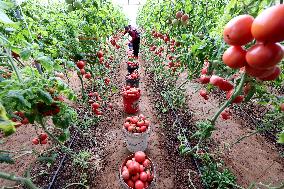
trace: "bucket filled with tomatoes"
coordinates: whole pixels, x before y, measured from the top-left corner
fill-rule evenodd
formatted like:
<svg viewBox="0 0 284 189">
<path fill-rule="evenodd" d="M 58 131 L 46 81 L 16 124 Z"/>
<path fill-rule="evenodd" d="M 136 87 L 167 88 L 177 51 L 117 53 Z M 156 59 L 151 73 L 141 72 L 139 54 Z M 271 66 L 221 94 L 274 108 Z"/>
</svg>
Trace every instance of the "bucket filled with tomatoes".
<svg viewBox="0 0 284 189">
<path fill-rule="evenodd" d="M 125 78 L 126 82 L 126 85 L 129 86 L 138 88 L 139 86 L 139 74 L 137 70 L 136 69 L 133 73 L 129 74 L 127 74 Z"/>
<path fill-rule="evenodd" d="M 139 66 L 138 62 L 136 62 L 128 61 L 127 64 L 127 69 L 130 74 L 134 72 L 136 70 L 138 70 Z"/>
<path fill-rule="evenodd" d="M 135 87 L 126 86 L 123 90 L 122 94 L 123 98 L 124 111 L 129 114 L 134 114 L 138 112 L 139 110 L 139 101 L 141 94 L 140 89 Z"/>
<path fill-rule="evenodd" d="M 139 151 L 127 157 L 124 161 L 120 168 L 120 182 L 124 189 L 150 189 L 154 188 L 156 176 L 155 172 L 155 168 L 153 163 L 149 157 L 142 151 Z"/>
<path fill-rule="evenodd" d="M 126 118 L 124 123 L 123 132 L 127 145 L 127 148 L 130 152 L 143 151 L 147 149 L 148 141 L 150 134 L 150 121 L 142 114 L 138 115 L 140 116 L 136 116 L 128 117 Z"/>
</svg>

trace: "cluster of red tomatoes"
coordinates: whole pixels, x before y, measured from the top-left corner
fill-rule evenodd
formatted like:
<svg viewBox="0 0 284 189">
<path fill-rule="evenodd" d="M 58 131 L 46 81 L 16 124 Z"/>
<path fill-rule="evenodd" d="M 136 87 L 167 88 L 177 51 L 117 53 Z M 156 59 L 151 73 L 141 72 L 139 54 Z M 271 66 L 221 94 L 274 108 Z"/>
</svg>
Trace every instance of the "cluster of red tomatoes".
<svg viewBox="0 0 284 189">
<path fill-rule="evenodd" d="M 53 103 L 49 105 L 48 105 L 43 102 L 39 102 L 41 103 L 37 103 L 37 109 L 40 114 L 45 117 L 47 116 L 51 116 L 56 115 L 59 113 L 60 113 L 60 108 L 57 103 Z"/>
<path fill-rule="evenodd" d="M 120 48 L 120 44 L 119 46 L 117 43 L 118 38 L 113 37 L 110 41 L 112 45 L 118 49 Z"/>
<path fill-rule="evenodd" d="M 32 143 L 36 145 L 41 144 L 47 144 L 48 135 L 45 133 L 41 133 L 40 135 L 32 140 Z"/>
<path fill-rule="evenodd" d="M 88 72 L 87 74 L 84 68 L 85 66 L 85 62 L 81 60 L 77 62 L 76 64 L 77 66 L 80 70 L 81 75 L 83 75 L 86 79 L 90 79 L 91 77 L 91 73 Z"/>
<path fill-rule="evenodd" d="M 159 38 L 163 40 L 164 40 L 165 44 L 166 43 L 170 41 L 170 38 L 168 34 L 163 34 L 159 32 L 157 32 L 153 30 L 152 32 L 152 36 L 155 38 Z"/>
<path fill-rule="evenodd" d="M 16 125 L 14 126 L 18 127 L 22 125 L 25 125 L 29 123 L 29 121 L 27 117 L 25 117 L 24 113 L 19 111 L 15 111 L 17 112 L 14 112 L 14 116 L 15 115 L 18 117 L 14 117 L 10 119 L 14 122 L 16 122 Z"/>
<path fill-rule="evenodd" d="M 141 151 L 139 151 L 135 153 L 133 158 L 126 161 L 122 168 L 121 172 L 121 176 L 126 184 L 131 188 L 136 189 L 144 189 L 148 187 L 150 185 L 154 178 L 153 166 L 151 162 L 147 157 L 145 153 Z"/>
<path fill-rule="evenodd" d="M 127 63 L 128 67 L 132 68 L 136 68 L 140 65 L 138 64 L 140 63 L 132 61 L 128 61 Z"/>
<path fill-rule="evenodd" d="M 127 86 L 123 88 L 123 97 L 128 98 L 140 98 L 141 95 L 140 90 L 139 88 L 131 87 L 129 86 Z"/>
<path fill-rule="evenodd" d="M 221 90 L 226 92 L 226 99 L 231 99 L 229 98 L 233 95 L 234 89 L 234 85 L 229 81 L 221 77 L 216 75 L 208 76 L 208 69 L 210 64 L 207 59 L 206 61 L 205 59 L 203 67 L 201 71 L 201 77 L 199 78 L 199 82 L 202 84 L 207 84 L 209 83 L 216 87 L 217 87 Z M 230 113 L 228 108 L 221 113 L 221 117 L 226 120 L 227 118 L 228 120 L 231 116 L 231 113 Z M 201 89 L 198 94 L 206 100 L 210 99 L 209 98 L 207 91 L 205 89 Z M 232 103 L 240 103 L 244 100 L 244 96 L 242 95 L 238 95 L 233 99 Z M 244 87 L 244 94 L 247 95 L 250 89 L 250 85 L 248 84 L 247 83 Z"/>
<path fill-rule="evenodd" d="M 241 15 L 234 18 L 228 22 L 224 29 L 223 35 L 225 42 L 232 46 L 227 49 L 223 55 L 223 62 L 232 69 L 239 69 L 237 68 L 245 69 L 246 73 L 251 76 L 263 81 L 271 81 L 277 79 L 281 72 L 280 67 L 276 66 L 282 59 L 284 55 L 284 48 L 278 43 L 284 41 L 284 5 L 280 4 L 269 8 L 265 10 L 254 19 L 251 15 Z M 246 49 L 242 46 L 249 45 L 255 38 L 256 42 Z"/>
<path fill-rule="evenodd" d="M 139 74 L 137 70 L 136 70 L 130 74 L 129 73 L 126 77 L 126 79 L 131 80 L 135 80 L 139 79 Z"/>
<path fill-rule="evenodd" d="M 88 103 L 91 104 L 92 110 L 96 115 L 101 115 L 103 114 L 101 110 L 99 110 L 100 106 L 100 103 L 99 105 L 98 101 L 102 101 L 102 100 L 99 94 L 97 93 L 99 92 L 90 92 L 88 95 L 89 98 Z"/>
<path fill-rule="evenodd" d="M 173 20 L 173 24 L 177 24 L 175 22 L 179 21 L 179 20 L 183 23 L 181 24 L 187 25 L 188 24 L 189 16 L 188 14 L 184 14 L 182 11 L 178 11 L 176 14 L 176 19 L 178 20 Z"/>
<path fill-rule="evenodd" d="M 146 119 L 146 117 L 142 114 L 141 114 L 138 116 L 127 117 L 124 124 L 124 128 L 128 131 L 134 133 L 141 133 L 145 132 L 148 128 L 150 124 L 150 121 Z"/>
</svg>

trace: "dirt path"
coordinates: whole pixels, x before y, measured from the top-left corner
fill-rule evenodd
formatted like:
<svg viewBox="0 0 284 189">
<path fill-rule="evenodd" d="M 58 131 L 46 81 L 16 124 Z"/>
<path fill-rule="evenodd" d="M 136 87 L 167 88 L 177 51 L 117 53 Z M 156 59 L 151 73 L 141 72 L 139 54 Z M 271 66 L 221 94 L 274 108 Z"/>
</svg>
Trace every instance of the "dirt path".
<svg viewBox="0 0 284 189">
<path fill-rule="evenodd" d="M 222 158 L 225 162 L 226 166 L 237 176 L 237 183 L 243 187 L 247 187 L 254 182 L 261 182 L 267 184 L 280 185 L 280 183 L 284 181 L 284 163 L 283 158 L 281 158 L 275 146 L 266 141 L 265 137 L 257 134 L 243 140 L 239 143 L 235 145 L 229 150 L 223 151 Z M 254 131 L 245 126 L 245 122 L 233 116 L 233 118 L 225 121 L 219 118 L 216 123 L 217 129 L 213 135 L 213 139 L 217 144 L 217 148 L 223 149 L 224 145 L 234 143 L 239 138 Z M 191 110 L 194 111 L 194 120 L 196 121 L 201 120 L 213 115 L 218 109 L 219 101 L 210 96 L 208 101 L 205 101 L 196 91 L 196 87 L 200 87 L 200 85 L 196 83 L 190 83 L 186 86 L 188 95 L 189 97 L 188 104 Z M 181 76 L 182 80 L 186 77 L 186 74 Z"/>
<path fill-rule="evenodd" d="M 105 129 L 106 131 L 103 138 L 97 138 L 98 142 L 105 146 L 106 155 L 104 159 L 103 168 L 98 174 L 96 181 L 93 187 L 100 189 L 121 188 L 118 177 L 119 166 L 126 157 L 131 154 L 127 149 L 121 131 L 124 120 L 127 116 L 123 111 L 122 96 L 118 94 L 113 97 L 114 110 L 115 110 L 109 122 L 100 124 L 100 129 Z M 145 82 L 147 78 L 143 65 L 140 65 L 139 71 L 141 79 L 140 80 L 140 87 L 142 94 L 140 101 L 140 112 L 147 116 L 151 121 L 152 132 L 149 141 L 148 148 L 146 151 L 147 155 L 152 159 L 156 166 L 157 178 L 156 189 L 171 189 L 175 188 L 174 183 L 174 164 L 169 160 L 164 141 L 166 139 L 163 132 L 163 129 L 159 127 L 159 123 L 155 114 L 155 112 L 152 108 L 153 104 L 151 102 Z M 126 63 L 122 62 L 119 69 L 119 73 L 117 77 L 117 83 L 120 88 L 124 85 L 125 81 L 124 76 L 127 74 Z"/>
</svg>

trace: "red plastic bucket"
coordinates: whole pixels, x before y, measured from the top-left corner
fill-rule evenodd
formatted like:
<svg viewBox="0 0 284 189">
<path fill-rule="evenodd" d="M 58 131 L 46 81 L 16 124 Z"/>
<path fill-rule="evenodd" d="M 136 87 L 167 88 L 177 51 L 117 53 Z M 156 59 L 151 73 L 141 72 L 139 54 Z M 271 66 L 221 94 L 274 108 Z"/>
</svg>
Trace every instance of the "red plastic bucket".
<svg viewBox="0 0 284 189">
<path fill-rule="evenodd" d="M 129 114 L 134 114 L 138 112 L 139 110 L 139 101 L 141 94 L 139 89 L 137 88 L 131 88 L 127 90 L 124 90 L 123 95 L 123 99 L 124 111 Z M 136 91 L 137 90 L 138 92 L 134 94 L 133 92 L 133 94 L 130 92 L 132 89 Z"/>
</svg>

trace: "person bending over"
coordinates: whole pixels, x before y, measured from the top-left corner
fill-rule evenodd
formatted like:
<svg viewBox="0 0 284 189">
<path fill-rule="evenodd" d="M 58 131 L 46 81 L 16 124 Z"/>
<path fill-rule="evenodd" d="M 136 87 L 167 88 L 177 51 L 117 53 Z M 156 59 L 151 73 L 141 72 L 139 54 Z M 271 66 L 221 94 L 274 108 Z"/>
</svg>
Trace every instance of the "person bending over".
<svg viewBox="0 0 284 189">
<path fill-rule="evenodd" d="M 133 54 L 137 59 L 138 57 L 139 50 L 140 40 L 140 35 L 138 31 L 134 28 L 129 25 L 130 26 L 125 26 L 124 36 L 127 32 L 131 37 L 132 38 L 130 42 L 131 44 L 132 42 L 133 48 Z"/>
</svg>

